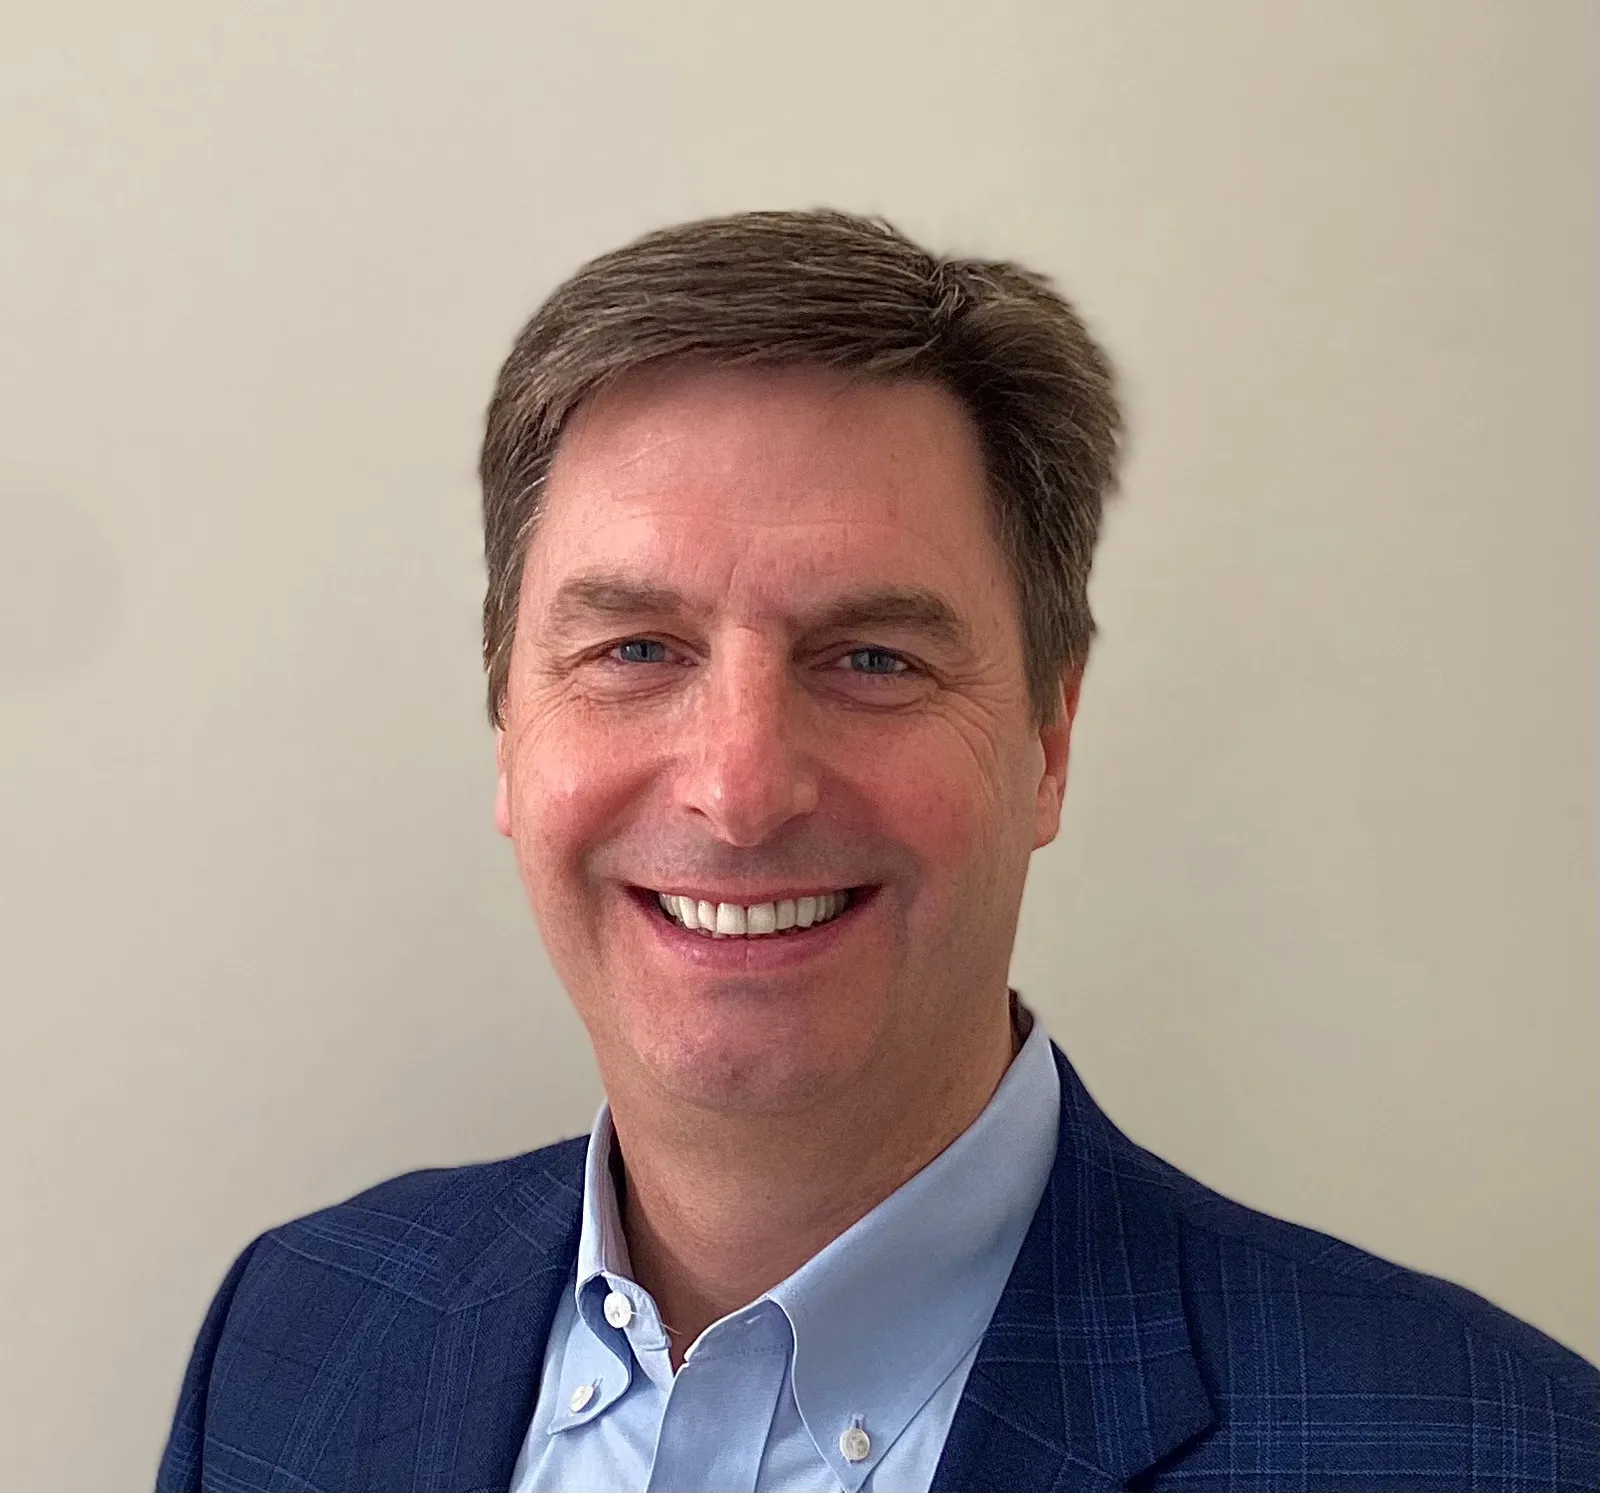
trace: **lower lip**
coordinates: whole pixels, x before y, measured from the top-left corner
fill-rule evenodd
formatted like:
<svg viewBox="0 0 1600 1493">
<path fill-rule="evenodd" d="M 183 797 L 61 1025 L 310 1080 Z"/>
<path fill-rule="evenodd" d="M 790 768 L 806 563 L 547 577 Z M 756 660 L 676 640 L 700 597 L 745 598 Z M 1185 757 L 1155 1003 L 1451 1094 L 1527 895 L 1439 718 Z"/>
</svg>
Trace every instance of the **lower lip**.
<svg viewBox="0 0 1600 1493">
<path fill-rule="evenodd" d="M 825 922 L 803 930 L 751 937 L 741 936 L 715 937 L 685 929 L 662 912 L 653 892 L 637 890 L 631 898 L 664 947 L 676 957 L 703 969 L 742 973 L 779 971 L 827 955 L 870 908 L 876 896 L 876 888 L 853 890 L 847 909 Z"/>
</svg>

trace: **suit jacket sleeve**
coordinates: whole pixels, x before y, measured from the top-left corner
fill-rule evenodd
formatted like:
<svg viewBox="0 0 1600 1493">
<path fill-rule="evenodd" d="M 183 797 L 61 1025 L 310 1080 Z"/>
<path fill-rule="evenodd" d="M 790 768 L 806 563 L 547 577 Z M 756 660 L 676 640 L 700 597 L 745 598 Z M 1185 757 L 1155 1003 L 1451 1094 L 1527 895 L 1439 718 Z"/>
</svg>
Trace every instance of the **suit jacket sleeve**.
<svg viewBox="0 0 1600 1493">
<path fill-rule="evenodd" d="M 232 1264 L 211 1303 L 195 1343 L 181 1387 L 173 1423 L 157 1474 L 156 1493 L 200 1493 L 207 1410 L 214 1358 L 236 1290 L 260 1240 L 249 1245 Z"/>
</svg>

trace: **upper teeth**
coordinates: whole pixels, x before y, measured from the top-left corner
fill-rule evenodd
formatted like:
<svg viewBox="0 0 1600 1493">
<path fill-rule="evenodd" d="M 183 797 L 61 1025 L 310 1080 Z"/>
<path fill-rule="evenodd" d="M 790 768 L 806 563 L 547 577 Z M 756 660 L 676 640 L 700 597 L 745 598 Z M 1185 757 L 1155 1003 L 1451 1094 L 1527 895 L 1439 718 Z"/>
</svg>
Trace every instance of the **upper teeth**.
<svg viewBox="0 0 1600 1493">
<path fill-rule="evenodd" d="M 668 893 L 657 893 L 658 901 L 667 914 L 687 929 L 717 936 L 762 936 L 797 928 L 804 929 L 837 916 L 848 905 L 849 893 L 841 891 L 778 901 L 744 905 L 724 902 L 716 903 Z"/>
</svg>

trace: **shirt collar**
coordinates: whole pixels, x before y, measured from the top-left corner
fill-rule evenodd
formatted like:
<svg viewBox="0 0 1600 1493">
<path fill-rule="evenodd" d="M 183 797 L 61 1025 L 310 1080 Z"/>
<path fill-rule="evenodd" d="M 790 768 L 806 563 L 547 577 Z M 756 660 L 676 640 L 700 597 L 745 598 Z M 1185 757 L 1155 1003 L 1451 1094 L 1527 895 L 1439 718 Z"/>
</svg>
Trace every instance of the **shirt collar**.
<svg viewBox="0 0 1600 1493">
<path fill-rule="evenodd" d="M 631 1273 L 631 1261 L 620 1217 L 612 1168 L 615 1149 L 615 1135 L 608 1104 L 602 1102 L 592 1130 L 586 1160 L 584 1186 L 584 1201 L 577 1260 L 577 1286 L 580 1297 L 586 1283 L 602 1273 L 627 1279 Z"/>
<path fill-rule="evenodd" d="M 819 1451 L 848 1490 L 859 1488 L 879 1458 L 978 1341 L 992 1315 L 1048 1180 L 1055 1157 L 1061 1090 L 1048 1035 L 1036 1020 L 989 1103 L 970 1127 L 935 1159 L 763 1298 L 779 1305 L 792 1325 L 795 1343 L 792 1379 L 797 1407 Z M 608 1107 L 602 1105 L 589 1143 L 575 1287 L 580 1316 L 622 1363 L 621 1392 L 630 1374 L 625 1348 L 584 1308 L 595 1299 L 586 1289 L 599 1275 L 649 1301 L 629 1277 L 630 1266 L 610 1166 L 614 1140 Z M 839 1448 L 839 1435 L 858 1415 L 872 1442 L 872 1455 L 859 1463 L 846 1462 Z M 617 1395 L 607 1392 L 566 1424 L 600 1413 Z"/>
</svg>

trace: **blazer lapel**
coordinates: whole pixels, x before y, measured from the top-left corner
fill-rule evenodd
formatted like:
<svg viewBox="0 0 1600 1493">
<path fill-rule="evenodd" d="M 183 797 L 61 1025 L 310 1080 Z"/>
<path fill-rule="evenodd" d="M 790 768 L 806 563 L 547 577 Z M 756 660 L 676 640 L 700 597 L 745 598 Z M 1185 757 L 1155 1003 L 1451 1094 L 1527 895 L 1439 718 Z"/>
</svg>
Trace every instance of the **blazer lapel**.
<svg viewBox="0 0 1600 1493">
<path fill-rule="evenodd" d="M 1054 1051 L 1062 1087 L 1061 1129 L 1051 1178 L 975 1361 L 932 1484 L 935 1490 L 1102 1490 L 1119 1488 L 1213 1422 L 1213 1411 L 1194 1360 L 1180 1292 L 1177 1224 L 1153 1170 L 1160 1165 L 1120 1135 L 1095 1105 L 1060 1051 Z"/>
<path fill-rule="evenodd" d="M 429 1359 L 416 1466 L 405 1486 L 435 1490 L 507 1490 L 534 1409 L 545 1349 L 561 1291 L 570 1284 L 581 1216 L 583 1140 L 539 1154 L 538 1164 L 447 1246 L 446 1260 L 457 1271 L 457 1285 L 438 1323 Z"/>
</svg>

